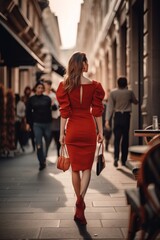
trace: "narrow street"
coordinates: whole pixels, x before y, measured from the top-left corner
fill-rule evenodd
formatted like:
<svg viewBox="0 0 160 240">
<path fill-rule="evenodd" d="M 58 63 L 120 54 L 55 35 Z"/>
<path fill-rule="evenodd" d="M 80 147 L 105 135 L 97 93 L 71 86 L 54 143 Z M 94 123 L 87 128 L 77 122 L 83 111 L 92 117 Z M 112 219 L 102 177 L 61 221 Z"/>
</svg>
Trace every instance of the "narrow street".
<svg viewBox="0 0 160 240">
<path fill-rule="evenodd" d="M 141 157 L 144 149 L 159 140 L 160 128 L 160 109 L 159 105 L 160 79 L 160 26 L 159 21 L 160 15 L 160 0 L 68 0 L 0 0 L 0 162 L 0 240 L 29 240 L 44 239 L 67 240 L 94 239 L 98 240 L 127 239 L 127 235 L 130 210 L 126 200 L 125 189 L 137 188 L 137 183 L 132 172 L 134 166 L 143 166 Z M 46 168 L 40 171 L 36 153 L 31 150 L 35 148 L 34 140 L 36 143 L 41 163 L 41 168 L 45 167 L 43 154 L 41 155 L 39 127 L 34 127 L 34 123 L 40 124 L 47 133 L 49 142 L 49 135 L 50 123 L 52 122 L 52 134 L 59 147 L 60 111 L 66 109 L 66 117 L 60 116 L 65 119 L 71 119 L 70 129 L 74 134 L 82 125 L 87 133 L 69 143 L 80 147 L 84 137 L 85 142 L 84 146 L 88 146 L 94 129 L 90 128 L 90 123 L 84 115 L 92 108 L 99 109 L 102 99 L 106 110 L 103 115 L 103 125 L 104 135 L 114 134 L 115 145 L 115 167 L 119 156 L 119 149 L 124 165 L 128 154 L 127 167 L 122 166 L 120 162 L 118 168 L 113 167 L 113 140 L 108 152 L 105 152 L 106 166 L 100 176 L 96 176 L 96 161 L 94 161 L 91 180 L 85 199 L 86 208 L 85 213 L 87 221 L 87 226 L 78 226 L 74 220 L 76 198 L 71 181 L 71 170 L 64 172 L 57 169 L 56 164 L 57 159 L 56 150 L 53 141 L 50 147 Z M 140 214 L 143 218 L 140 222 L 144 226 L 144 215 L 147 220 L 146 230 L 154 231 L 155 226 L 159 228 L 159 215 L 156 224 L 149 210 L 155 205 L 154 213 L 160 213 L 160 201 L 155 204 L 147 202 L 148 213 L 144 214 L 144 202 L 140 194 L 138 194 L 140 206 Z M 126 137 L 120 150 L 118 143 L 120 139 L 121 129 Z M 91 85 L 90 81 L 99 83 L 94 89 L 82 85 Z M 70 155 L 77 156 L 81 161 L 80 151 L 76 150 Z M 102 133 L 102 129 L 97 122 L 98 139 Z M 118 78 L 125 79 L 126 84 L 118 85 Z M 61 125 L 61 137 L 65 135 L 65 126 Z M 26 146 L 28 138 L 32 138 L 32 148 L 30 143 Z M 148 195 L 143 190 L 143 198 L 149 199 Z M 128 95 L 120 94 L 119 90 L 125 90 Z M 99 120 L 100 114 L 92 115 Z M 75 53 L 77 61 L 71 60 Z M 77 113 L 70 116 L 70 111 Z M 139 232 L 134 239 L 139 239 Z M 75 95 L 70 92 L 75 89 Z M 101 97 L 103 90 L 105 97 Z M 126 151 L 129 146 L 129 155 Z M 138 171 L 134 170 L 135 177 Z M 44 101 L 49 95 L 50 99 Z M 153 124 L 155 118 L 157 125 Z M 65 85 L 61 84 L 65 79 Z M 75 115 L 76 121 L 72 121 Z M 21 152 L 17 149 L 21 146 Z M 138 225 L 133 222 L 132 226 Z M 104 89 L 99 89 L 98 85 Z M 36 90 L 40 87 L 40 91 Z M 64 104 L 64 108 L 60 106 Z M 147 177 L 151 175 L 147 173 Z M 146 179 L 142 179 L 146 183 Z"/>
<path fill-rule="evenodd" d="M 54 145 L 50 147 L 50 151 L 47 163 L 47 168 L 39 172 L 36 154 L 31 152 L 30 147 L 26 148 L 26 152 L 14 158 L 5 158 L 0 160 L 0 239 L 14 239 L 18 240 L 23 239 L 118 239 L 118 240 L 126 238 L 128 222 L 129 208 L 126 203 L 126 199 L 124 193 L 124 189 L 135 187 L 136 183 L 130 170 L 125 167 L 114 168 L 113 163 L 112 154 L 105 152 L 106 166 L 101 175 L 97 177 L 95 173 L 95 162 L 94 162 L 91 181 L 85 200 L 86 204 L 86 218 L 88 223 L 86 227 L 80 227 L 73 221 L 75 200 L 74 193 L 71 182 L 70 171 L 63 173 L 56 169 L 56 159 Z"/>
</svg>

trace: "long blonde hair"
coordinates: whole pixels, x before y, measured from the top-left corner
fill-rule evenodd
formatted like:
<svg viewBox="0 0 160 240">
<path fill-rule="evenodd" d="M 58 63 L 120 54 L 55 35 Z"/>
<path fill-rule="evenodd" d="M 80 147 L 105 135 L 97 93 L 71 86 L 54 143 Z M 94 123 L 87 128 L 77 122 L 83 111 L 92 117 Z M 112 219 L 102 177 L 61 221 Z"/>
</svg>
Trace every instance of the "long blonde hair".
<svg viewBox="0 0 160 240">
<path fill-rule="evenodd" d="M 87 61 L 87 59 L 85 53 L 77 52 L 71 56 L 71 57 L 68 63 L 68 67 L 66 77 L 65 75 L 64 86 L 65 90 L 67 90 L 69 92 L 74 88 L 80 85 L 81 77 L 81 75 L 83 71 L 83 63 L 86 63 Z"/>
</svg>

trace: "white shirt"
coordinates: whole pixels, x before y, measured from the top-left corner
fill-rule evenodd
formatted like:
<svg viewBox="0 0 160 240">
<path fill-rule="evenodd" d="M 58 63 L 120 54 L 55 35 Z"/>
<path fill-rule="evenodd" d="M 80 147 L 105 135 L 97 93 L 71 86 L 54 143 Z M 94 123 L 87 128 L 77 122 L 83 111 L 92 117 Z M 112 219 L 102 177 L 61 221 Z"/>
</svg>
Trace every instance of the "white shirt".
<svg viewBox="0 0 160 240">
<path fill-rule="evenodd" d="M 53 119 L 57 119 L 60 115 L 59 106 L 59 104 L 57 100 L 56 95 L 54 92 L 50 91 L 50 93 L 48 94 L 45 92 L 44 91 L 44 95 L 48 95 L 50 97 L 52 101 L 52 105 L 56 104 L 55 105 L 57 106 L 57 110 L 52 110 L 52 117 Z"/>
<path fill-rule="evenodd" d="M 24 102 L 20 100 L 17 104 L 16 109 L 16 119 L 17 121 L 21 121 L 24 116 L 25 118 L 25 112 L 26 114 L 25 110 L 26 112 L 26 107 Z"/>
</svg>

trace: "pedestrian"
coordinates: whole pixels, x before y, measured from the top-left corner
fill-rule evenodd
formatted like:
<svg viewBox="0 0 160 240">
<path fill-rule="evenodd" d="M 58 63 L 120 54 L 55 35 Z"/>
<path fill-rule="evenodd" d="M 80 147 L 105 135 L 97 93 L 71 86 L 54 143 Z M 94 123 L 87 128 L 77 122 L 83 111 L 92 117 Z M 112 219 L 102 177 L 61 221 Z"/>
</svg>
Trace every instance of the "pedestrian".
<svg viewBox="0 0 160 240">
<path fill-rule="evenodd" d="M 29 97 L 32 97 L 30 96 L 34 95 L 34 89 L 30 89 L 32 88 L 30 86 L 26 86 L 24 90 L 24 97 L 23 95 L 25 105 L 27 105 L 27 104 Z M 30 137 L 31 141 L 33 152 L 35 151 L 35 138 L 33 129 L 33 125 L 30 125 L 30 129 L 28 133 L 28 138 L 27 142 L 28 141 Z"/>
<path fill-rule="evenodd" d="M 32 94 L 32 90 L 30 86 L 26 86 L 24 89 L 24 100 L 25 104 L 26 104 L 29 98 Z"/>
<path fill-rule="evenodd" d="M 22 99 L 19 94 L 15 94 L 15 113 L 16 111 L 15 118 L 15 144 L 16 150 L 19 142 L 20 147 L 23 153 L 25 151 L 24 146 L 27 143 L 24 141 L 25 135 L 25 127 L 26 120 L 25 116 L 26 112 L 26 107 L 24 101 L 22 101 Z"/>
<path fill-rule="evenodd" d="M 76 209 L 74 217 L 74 220 L 83 225 L 87 224 L 84 213 L 85 208 L 85 204 L 84 199 L 88 186 L 90 182 L 91 174 L 91 170 L 94 158 L 96 147 L 96 138 L 99 143 L 103 141 L 103 135 L 102 118 L 103 106 L 102 101 L 104 97 L 104 91 L 100 83 L 96 81 L 92 81 L 84 76 L 83 73 L 88 72 L 88 62 L 85 53 L 77 52 L 71 56 L 68 65 L 68 69 L 67 74 L 63 82 L 61 82 L 57 90 L 57 98 L 59 102 L 60 106 L 61 119 L 60 136 L 60 141 L 61 145 L 66 144 L 68 152 L 70 158 L 72 173 L 72 181 L 75 193 L 77 198 L 76 205 Z"/>
<path fill-rule="evenodd" d="M 44 94 L 49 96 L 51 98 L 52 104 L 52 138 L 54 139 L 56 146 L 57 152 L 57 156 L 61 155 L 60 154 L 60 146 L 61 146 L 59 141 L 60 135 L 60 115 L 59 106 L 56 95 L 55 90 L 51 88 L 52 86 L 52 81 L 50 80 L 44 80 L 45 91 Z"/>
<path fill-rule="evenodd" d="M 106 120 L 106 128 L 109 128 L 109 122 L 112 115 L 114 112 L 113 123 L 114 143 L 114 167 L 118 167 L 119 156 L 120 154 L 120 142 L 121 144 L 121 162 L 124 167 L 126 164 L 128 154 L 129 138 L 130 118 L 132 102 L 134 104 L 138 104 L 138 100 L 137 100 L 133 91 L 128 89 L 127 78 L 122 76 L 118 78 L 117 82 L 118 86 L 118 88 L 112 90 L 110 93 L 108 104 Z"/>
<path fill-rule="evenodd" d="M 36 143 L 37 157 L 39 161 L 39 170 L 43 170 L 46 166 L 46 159 L 50 143 L 51 135 L 51 127 L 52 123 L 51 108 L 51 98 L 43 94 L 44 90 L 44 85 L 42 82 L 38 82 L 35 86 L 35 95 L 31 96 L 28 101 L 27 103 L 26 112 L 26 116 L 28 125 L 28 129 L 33 123 L 33 129 L 35 137 Z M 45 148 L 44 150 L 43 138 L 44 136 L 45 144 Z"/>
</svg>

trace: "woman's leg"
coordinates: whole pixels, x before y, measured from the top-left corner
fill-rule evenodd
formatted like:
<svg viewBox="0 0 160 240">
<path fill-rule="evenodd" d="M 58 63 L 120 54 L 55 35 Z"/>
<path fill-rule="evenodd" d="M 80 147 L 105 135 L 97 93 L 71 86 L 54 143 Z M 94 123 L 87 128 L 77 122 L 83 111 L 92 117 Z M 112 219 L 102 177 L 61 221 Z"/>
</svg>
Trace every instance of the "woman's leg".
<svg viewBox="0 0 160 240">
<path fill-rule="evenodd" d="M 77 196 L 77 199 L 80 195 L 80 191 L 81 183 L 80 172 L 78 171 L 72 171 L 72 182 L 76 196 Z"/>
<path fill-rule="evenodd" d="M 83 199 L 87 190 L 90 181 L 91 175 L 91 170 L 86 170 L 82 172 L 82 177 L 80 177 L 80 172 L 72 172 L 72 181 L 75 192 L 77 197 L 76 206 L 76 211 L 74 216 L 74 220 L 79 222 L 80 224 L 85 225 L 87 224 L 87 222 L 85 218 L 84 212 L 85 208 L 85 204 Z"/>
<path fill-rule="evenodd" d="M 82 177 L 80 177 L 80 172 L 78 171 L 72 171 L 72 182 L 77 198 L 81 195 L 84 199 L 84 197 L 88 188 L 88 186 L 90 182 L 91 174 L 91 170 L 87 169 L 82 172 Z"/>
<path fill-rule="evenodd" d="M 81 184 L 80 191 L 80 195 L 84 198 L 85 195 L 89 185 L 91 177 L 91 170 L 89 169 L 85 170 L 82 172 Z"/>
</svg>

